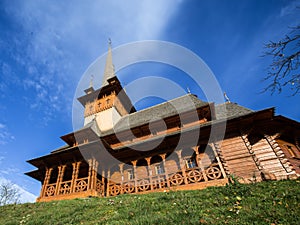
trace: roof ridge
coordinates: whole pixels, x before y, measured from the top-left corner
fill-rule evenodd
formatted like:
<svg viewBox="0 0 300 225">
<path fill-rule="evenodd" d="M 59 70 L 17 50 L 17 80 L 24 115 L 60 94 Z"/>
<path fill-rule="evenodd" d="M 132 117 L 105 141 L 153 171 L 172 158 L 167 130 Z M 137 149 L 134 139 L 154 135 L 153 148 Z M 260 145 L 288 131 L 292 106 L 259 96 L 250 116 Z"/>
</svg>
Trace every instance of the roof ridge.
<svg viewBox="0 0 300 225">
<path fill-rule="evenodd" d="M 170 100 L 165 101 L 161 103 L 155 105 L 142 109 L 130 114 L 125 115 L 123 118 L 124 118 L 131 115 L 146 111 L 146 110 L 150 110 L 156 107 L 169 103 L 173 101 L 175 101 L 188 96 L 192 97 L 201 102 L 205 103 L 205 102 L 196 97 L 194 94 L 189 93 L 172 99 Z"/>
</svg>

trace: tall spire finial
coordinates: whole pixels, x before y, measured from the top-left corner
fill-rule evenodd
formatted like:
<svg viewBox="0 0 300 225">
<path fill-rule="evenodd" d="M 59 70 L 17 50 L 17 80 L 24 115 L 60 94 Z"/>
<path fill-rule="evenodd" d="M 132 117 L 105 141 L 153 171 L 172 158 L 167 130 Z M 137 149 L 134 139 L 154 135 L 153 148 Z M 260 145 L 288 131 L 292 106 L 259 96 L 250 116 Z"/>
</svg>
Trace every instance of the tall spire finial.
<svg viewBox="0 0 300 225">
<path fill-rule="evenodd" d="M 91 75 L 90 82 L 90 83 L 89 87 L 92 88 L 93 87 L 93 83 L 94 75 Z"/>
<path fill-rule="evenodd" d="M 115 72 L 113 63 L 112 58 L 111 40 L 109 37 L 108 42 L 109 45 L 108 48 L 106 62 L 105 66 L 103 79 L 102 84 L 102 86 L 104 86 L 108 84 L 107 81 L 108 80 L 113 77 L 115 77 Z"/>
</svg>

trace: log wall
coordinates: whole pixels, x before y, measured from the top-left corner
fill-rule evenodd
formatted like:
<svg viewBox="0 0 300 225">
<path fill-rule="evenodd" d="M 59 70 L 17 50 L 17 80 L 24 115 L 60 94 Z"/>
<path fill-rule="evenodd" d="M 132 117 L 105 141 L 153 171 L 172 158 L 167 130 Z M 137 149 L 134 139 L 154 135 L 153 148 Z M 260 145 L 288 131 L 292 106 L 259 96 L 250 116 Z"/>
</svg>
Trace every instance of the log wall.
<svg viewBox="0 0 300 225">
<path fill-rule="evenodd" d="M 255 162 L 253 157 L 250 153 L 242 137 L 237 133 L 233 138 L 232 136 L 225 139 L 220 143 L 219 142 L 219 147 L 220 155 L 224 164 L 226 172 L 237 177 L 242 179 L 245 182 L 249 182 L 254 179 L 260 179 L 260 172 Z"/>
</svg>

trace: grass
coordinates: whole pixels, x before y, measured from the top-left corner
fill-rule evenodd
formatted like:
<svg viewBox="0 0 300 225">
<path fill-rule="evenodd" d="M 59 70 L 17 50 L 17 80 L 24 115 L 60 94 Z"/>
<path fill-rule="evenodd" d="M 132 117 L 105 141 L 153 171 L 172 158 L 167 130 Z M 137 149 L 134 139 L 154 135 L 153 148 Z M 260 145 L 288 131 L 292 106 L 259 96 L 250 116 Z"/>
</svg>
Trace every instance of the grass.
<svg viewBox="0 0 300 225">
<path fill-rule="evenodd" d="M 101 198 L 91 198 L 49 202 L 45 203 L 34 203 L 11 205 L 0 207 L 0 224 L 59 224 L 63 225 L 68 224 L 267 224 L 271 225 L 288 224 L 299 224 L 300 208 L 300 180 L 286 180 L 282 181 L 264 182 L 245 185 L 239 184 L 222 187 L 213 187 L 197 191 L 185 191 L 158 193 L 154 193 L 142 195 L 124 195 L 115 197 Z"/>
</svg>

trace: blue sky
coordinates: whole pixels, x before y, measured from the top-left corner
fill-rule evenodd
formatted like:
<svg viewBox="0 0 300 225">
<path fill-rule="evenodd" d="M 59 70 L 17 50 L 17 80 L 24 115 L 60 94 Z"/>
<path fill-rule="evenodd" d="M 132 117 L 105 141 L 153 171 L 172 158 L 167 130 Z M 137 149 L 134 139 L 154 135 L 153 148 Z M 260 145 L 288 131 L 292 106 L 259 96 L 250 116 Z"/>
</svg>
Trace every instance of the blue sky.
<svg viewBox="0 0 300 225">
<path fill-rule="evenodd" d="M 41 1 L 3 0 L 0 4 L 0 154 L 0 178 L 7 179 L 35 195 L 39 194 L 40 184 L 22 173 L 35 169 L 24 161 L 49 153 L 52 150 L 64 144 L 59 137 L 72 131 L 72 103 L 78 83 L 89 65 L 98 57 L 107 51 L 107 39 L 111 37 L 114 47 L 135 41 L 148 40 L 162 40 L 176 43 L 189 49 L 201 57 L 214 73 L 221 87 L 225 91 L 232 101 L 255 110 L 276 106 L 276 113 L 300 121 L 300 95 L 291 97 L 288 90 L 280 94 L 260 93 L 267 84 L 260 82 L 266 73 L 269 60 L 261 57 L 264 50 L 262 45 L 271 40 L 278 40 L 289 31 L 288 27 L 299 23 L 299 12 L 295 7 L 300 5 L 300 1 L 285 0 L 259 1 L 222 0 L 202 1 L 193 0 L 137 1 Z M 123 84 L 146 75 L 159 75 L 172 79 L 184 88 L 189 87 L 192 93 L 200 95 L 200 91 L 182 72 L 164 65 L 150 65 L 146 63 L 126 68 L 118 73 L 120 79 Z M 157 102 L 150 99 L 139 101 L 138 108 L 142 108 Z M 93 78 L 101 80 L 102 70 Z"/>
</svg>

